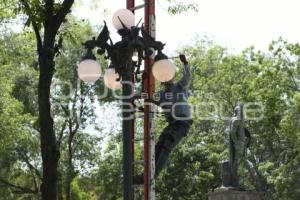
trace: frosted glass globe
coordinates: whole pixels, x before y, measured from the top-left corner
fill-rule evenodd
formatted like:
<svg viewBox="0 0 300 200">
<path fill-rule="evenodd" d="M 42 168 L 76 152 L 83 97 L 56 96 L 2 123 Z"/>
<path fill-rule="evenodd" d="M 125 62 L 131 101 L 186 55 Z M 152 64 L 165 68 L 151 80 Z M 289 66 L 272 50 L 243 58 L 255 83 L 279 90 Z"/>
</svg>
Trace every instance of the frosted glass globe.
<svg viewBox="0 0 300 200">
<path fill-rule="evenodd" d="M 152 72 L 155 79 L 161 82 L 167 82 L 171 80 L 175 77 L 176 68 L 174 64 L 168 60 L 166 59 L 162 60 L 160 60 L 155 62 L 152 68 Z"/>
<path fill-rule="evenodd" d="M 112 90 L 122 89 L 122 85 L 119 80 L 118 82 L 117 79 L 119 78 L 119 74 L 116 73 L 114 68 L 110 68 L 106 70 L 104 76 L 104 82 L 106 86 L 107 87 Z"/>
<path fill-rule="evenodd" d="M 117 11 L 116 11 L 113 16 L 112 21 L 113 26 L 118 30 L 123 29 L 123 27 L 119 19 L 120 18 L 121 20 L 128 29 L 129 29 L 133 26 L 135 26 L 135 19 L 134 15 L 130 10 L 126 9 L 121 9 Z"/>
<path fill-rule="evenodd" d="M 101 67 L 99 63 L 94 60 L 90 59 L 85 59 L 87 60 L 83 60 L 78 66 L 78 75 L 81 80 L 87 82 L 95 82 L 100 78 L 101 74 Z"/>
</svg>

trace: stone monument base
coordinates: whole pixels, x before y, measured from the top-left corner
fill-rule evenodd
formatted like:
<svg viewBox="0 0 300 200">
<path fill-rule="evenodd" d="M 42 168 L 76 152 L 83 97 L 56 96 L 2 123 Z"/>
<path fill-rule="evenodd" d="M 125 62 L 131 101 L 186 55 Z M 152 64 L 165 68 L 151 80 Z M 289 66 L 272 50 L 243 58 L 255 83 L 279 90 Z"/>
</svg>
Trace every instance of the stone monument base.
<svg viewBox="0 0 300 200">
<path fill-rule="evenodd" d="M 225 188 L 220 188 L 213 192 L 209 193 L 208 194 L 208 200 L 262 200 L 258 192 L 244 191 L 233 190 Z"/>
</svg>

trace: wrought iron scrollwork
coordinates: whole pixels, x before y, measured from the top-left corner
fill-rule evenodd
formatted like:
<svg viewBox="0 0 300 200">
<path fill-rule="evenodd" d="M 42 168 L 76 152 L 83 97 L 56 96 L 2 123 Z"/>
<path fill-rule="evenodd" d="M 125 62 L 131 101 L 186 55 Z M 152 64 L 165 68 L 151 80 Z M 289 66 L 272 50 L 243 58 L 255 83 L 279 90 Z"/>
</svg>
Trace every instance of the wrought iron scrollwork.
<svg viewBox="0 0 300 200">
<path fill-rule="evenodd" d="M 137 52 L 137 61 L 133 63 L 136 81 L 139 81 L 137 77 L 140 72 L 140 67 L 144 58 L 150 56 L 154 54 L 153 50 L 160 52 L 163 50 L 165 44 L 161 42 L 156 40 L 148 34 L 143 25 L 141 27 L 135 26 L 130 28 L 130 29 L 125 26 L 121 20 L 120 21 L 123 26 L 123 29 L 121 29 L 117 32 L 122 36 L 122 40 L 114 44 L 110 37 L 110 33 L 107 26 L 104 20 L 104 26 L 97 38 L 94 38 L 83 43 L 84 47 L 87 49 L 87 53 L 84 57 L 84 59 L 96 59 L 92 52 L 93 49 L 97 48 L 97 53 L 101 55 L 106 54 L 105 59 L 110 59 L 112 66 L 114 66 L 116 73 L 118 73 L 120 78 L 125 73 L 127 73 L 123 71 L 128 70 L 124 66 L 128 60 L 128 56 L 133 54 L 133 52 Z"/>
</svg>

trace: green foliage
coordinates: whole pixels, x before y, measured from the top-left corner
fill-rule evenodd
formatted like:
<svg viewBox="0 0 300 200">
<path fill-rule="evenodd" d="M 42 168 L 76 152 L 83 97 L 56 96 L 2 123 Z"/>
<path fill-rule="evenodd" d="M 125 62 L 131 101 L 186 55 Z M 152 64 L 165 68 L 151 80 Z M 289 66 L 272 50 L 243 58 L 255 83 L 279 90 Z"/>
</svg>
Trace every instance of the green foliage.
<svg viewBox="0 0 300 200">
<path fill-rule="evenodd" d="M 90 200 L 92 199 L 92 195 L 83 191 L 78 183 L 78 180 L 76 179 L 72 181 L 71 187 L 72 193 L 71 192 L 72 200 Z"/>
<path fill-rule="evenodd" d="M 195 2 L 183 1 L 171 0 L 167 0 L 170 4 L 170 6 L 168 8 L 168 12 L 172 15 L 179 14 L 190 11 L 198 12 L 198 4 Z"/>
<path fill-rule="evenodd" d="M 193 94 L 190 100 L 194 106 L 199 104 L 201 108 L 194 119 L 194 126 L 197 127 L 196 132 L 202 141 L 193 140 L 188 146 L 196 150 L 198 145 L 202 146 L 211 145 L 207 150 L 207 155 L 216 155 L 217 161 L 224 159 L 223 151 L 227 149 L 225 142 L 227 138 L 225 130 L 226 117 L 231 116 L 235 105 L 241 101 L 246 103 L 253 102 L 261 104 L 261 110 L 255 115 L 262 115 L 262 119 L 254 120 L 247 120 L 247 126 L 252 134 L 252 144 L 247 159 L 258 169 L 258 173 L 262 175 L 259 179 L 264 185 L 259 188 L 258 183 L 253 181 L 248 181 L 252 178 L 248 171 L 241 171 L 242 181 L 247 188 L 256 188 L 268 193 L 272 193 L 274 199 L 298 199 L 299 172 L 296 166 L 299 160 L 299 135 L 297 130 L 299 129 L 298 103 L 299 63 L 298 44 L 290 44 L 281 39 L 272 43 L 270 54 L 264 54 L 251 48 L 247 49 L 240 55 L 228 55 L 225 49 L 206 42 L 197 43 L 196 47 L 186 49 L 185 51 L 190 57 L 194 79 L 192 85 Z M 166 171 L 171 180 L 178 176 L 178 170 L 172 173 L 168 171 L 174 166 L 176 170 L 183 165 L 176 166 L 180 155 L 176 154 L 169 163 L 173 163 Z M 186 190 L 181 188 L 181 195 L 175 192 L 177 197 L 186 197 L 197 194 L 197 190 L 186 194 Z M 165 192 L 176 187 L 165 184 L 166 190 L 161 194 L 170 195 Z M 218 162 L 214 162 L 213 166 L 216 176 L 219 168 Z M 209 104 L 221 106 L 217 113 Z M 209 139 L 202 135 L 208 131 Z M 179 147 L 188 152 L 184 147 L 185 142 Z M 205 191 L 199 195 L 204 200 Z M 184 176 L 179 180 L 183 182 L 185 177 L 191 176 Z M 203 188 L 209 184 L 201 184 Z M 214 184 L 219 185 L 216 179 Z M 208 116 L 211 120 L 205 120 Z M 212 188 L 210 185 L 207 189 Z M 205 164 L 205 160 L 201 162 Z M 182 169 L 186 169 L 187 165 Z"/>
<path fill-rule="evenodd" d="M 15 5 L 16 1 L 14 0 L 3 0 L 1 4 L 0 2 L 0 22 L 3 23 L 7 22 L 10 19 L 14 18 L 17 15 L 14 13 Z"/>
<path fill-rule="evenodd" d="M 94 183 L 100 186 L 97 190 L 97 194 L 99 194 L 101 200 L 102 199 L 113 200 L 117 200 L 122 199 L 123 190 L 122 189 L 122 182 L 121 178 L 122 174 L 122 155 L 120 149 L 122 148 L 120 144 L 117 143 L 115 139 L 112 139 L 107 145 L 107 147 L 98 164 L 98 170 L 96 171 L 96 175 L 94 179 L 93 180 Z"/>
<path fill-rule="evenodd" d="M 21 64 L 19 60 L 15 60 L 13 54 L 16 59 L 18 54 L 26 51 L 22 48 L 18 49 L 11 48 L 8 52 L 1 52 L 0 55 L 2 59 L 0 70 L 0 138 L 1 136 L 0 145 L 0 183 L 1 187 L 0 191 L 9 199 L 21 199 L 24 197 L 31 198 L 38 194 L 38 189 L 36 184 L 39 182 L 38 173 L 36 173 L 35 168 L 39 163 L 39 158 L 38 147 L 39 149 L 38 139 L 34 127 L 36 119 L 34 115 L 28 111 L 28 107 L 18 99 L 19 95 L 15 97 L 16 83 L 23 78 L 30 69 L 25 69 L 21 67 L 30 64 L 30 59 L 24 59 Z M 8 37 L 0 41 L 1 49 L 5 46 L 13 47 L 14 45 L 18 46 L 19 39 L 25 36 L 21 34 Z M 24 99 L 27 94 L 26 91 L 23 91 Z M 8 187 L 8 184 L 12 184 L 12 187 Z M 34 76 L 34 72 L 31 77 Z M 19 194 L 25 194 L 23 196 Z"/>
</svg>

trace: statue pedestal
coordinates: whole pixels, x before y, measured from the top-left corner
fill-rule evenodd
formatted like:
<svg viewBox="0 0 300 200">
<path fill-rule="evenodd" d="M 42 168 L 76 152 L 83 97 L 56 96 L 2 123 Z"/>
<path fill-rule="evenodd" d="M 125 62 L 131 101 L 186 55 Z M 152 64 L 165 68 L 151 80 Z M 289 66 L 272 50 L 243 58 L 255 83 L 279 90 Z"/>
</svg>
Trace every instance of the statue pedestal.
<svg viewBox="0 0 300 200">
<path fill-rule="evenodd" d="M 218 189 L 214 192 L 208 193 L 208 200 L 262 200 L 259 194 L 260 193 L 248 191 L 242 191 L 232 190 L 224 188 L 225 189 L 221 188 L 219 189 Z"/>
</svg>

